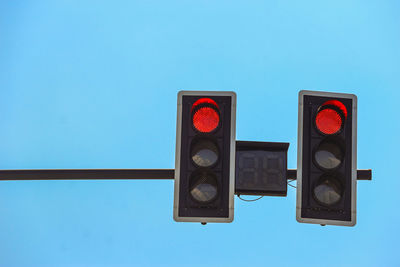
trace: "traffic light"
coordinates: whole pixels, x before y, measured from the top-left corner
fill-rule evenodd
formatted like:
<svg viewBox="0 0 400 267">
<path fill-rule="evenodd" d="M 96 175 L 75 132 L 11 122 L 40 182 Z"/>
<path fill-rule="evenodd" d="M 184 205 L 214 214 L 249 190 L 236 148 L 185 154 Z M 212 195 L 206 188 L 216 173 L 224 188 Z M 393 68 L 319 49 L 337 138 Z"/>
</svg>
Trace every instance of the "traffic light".
<svg viewBox="0 0 400 267">
<path fill-rule="evenodd" d="M 324 225 L 337 225 L 354 226 L 356 222 L 356 193 L 357 171 L 356 157 L 357 107 L 357 97 L 351 94 L 305 91 L 300 91 L 299 97 L 297 183 L 297 204 L 296 215 L 297 221 L 304 223 L 314 223 Z"/>
<path fill-rule="evenodd" d="M 233 218 L 234 205 L 235 153 L 236 94 L 232 92 L 200 91 L 179 91 L 178 96 L 175 175 L 174 188 L 174 220 L 181 222 L 231 222 Z"/>
</svg>

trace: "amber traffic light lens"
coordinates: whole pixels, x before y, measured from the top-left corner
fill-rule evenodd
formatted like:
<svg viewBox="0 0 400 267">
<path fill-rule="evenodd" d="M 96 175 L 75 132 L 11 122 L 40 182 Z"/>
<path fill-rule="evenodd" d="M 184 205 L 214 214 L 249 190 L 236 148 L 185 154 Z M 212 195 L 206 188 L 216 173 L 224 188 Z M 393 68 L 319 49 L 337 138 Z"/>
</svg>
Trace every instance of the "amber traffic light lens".
<svg viewBox="0 0 400 267">
<path fill-rule="evenodd" d="M 315 151 L 314 156 L 315 163 L 321 168 L 327 170 L 331 170 L 337 168 L 342 162 L 344 157 L 343 152 L 339 144 L 340 143 L 329 142 L 331 141 L 325 141 L 320 144 Z"/>
<path fill-rule="evenodd" d="M 217 146 L 214 142 L 208 139 L 203 138 L 194 142 L 194 144 L 191 149 L 191 156 L 194 163 L 196 165 L 199 167 L 208 167 L 212 166 L 216 163 L 218 159 L 219 153 Z"/>
</svg>

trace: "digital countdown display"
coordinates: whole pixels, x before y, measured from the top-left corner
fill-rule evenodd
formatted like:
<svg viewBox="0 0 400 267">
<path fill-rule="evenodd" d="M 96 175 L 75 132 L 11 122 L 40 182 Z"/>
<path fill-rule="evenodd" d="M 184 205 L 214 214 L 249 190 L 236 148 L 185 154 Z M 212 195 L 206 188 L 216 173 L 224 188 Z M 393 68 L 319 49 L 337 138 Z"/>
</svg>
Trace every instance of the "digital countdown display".
<svg viewBox="0 0 400 267">
<path fill-rule="evenodd" d="M 237 141 L 236 156 L 236 180 L 236 193 L 243 195 L 263 195 L 286 196 L 287 192 L 287 151 L 289 143 L 251 142 Z"/>
</svg>

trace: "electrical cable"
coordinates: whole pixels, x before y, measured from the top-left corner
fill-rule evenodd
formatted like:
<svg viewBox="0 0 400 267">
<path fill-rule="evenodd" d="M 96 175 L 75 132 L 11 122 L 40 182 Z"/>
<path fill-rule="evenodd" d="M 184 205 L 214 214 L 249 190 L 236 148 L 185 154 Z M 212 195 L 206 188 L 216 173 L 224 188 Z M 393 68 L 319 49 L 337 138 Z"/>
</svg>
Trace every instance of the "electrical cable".
<svg viewBox="0 0 400 267">
<path fill-rule="evenodd" d="M 294 180 L 293 178 L 293 180 L 289 180 L 287 183 L 287 185 L 288 185 L 294 188 L 298 188 L 297 187 L 291 184 L 290 183 L 296 180 Z"/>
<path fill-rule="evenodd" d="M 256 201 L 264 197 L 265 196 L 261 196 L 255 199 L 249 200 L 241 198 L 240 195 L 237 195 L 239 199 L 243 200 L 241 201 L 251 202 Z"/>
</svg>

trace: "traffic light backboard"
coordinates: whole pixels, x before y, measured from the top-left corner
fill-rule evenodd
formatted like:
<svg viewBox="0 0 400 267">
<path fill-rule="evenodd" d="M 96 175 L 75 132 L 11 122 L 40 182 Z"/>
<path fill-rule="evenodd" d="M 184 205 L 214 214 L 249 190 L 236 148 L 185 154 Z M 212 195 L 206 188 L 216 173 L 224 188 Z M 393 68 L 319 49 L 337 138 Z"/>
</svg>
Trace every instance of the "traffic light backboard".
<svg viewBox="0 0 400 267">
<path fill-rule="evenodd" d="M 177 118 L 176 153 L 175 173 L 174 216 L 175 221 L 192 222 L 229 222 L 233 221 L 234 202 L 235 154 L 235 142 L 236 96 L 235 92 L 209 91 L 180 91 L 178 95 Z"/>
<path fill-rule="evenodd" d="M 357 172 L 356 154 L 357 128 L 357 99 L 355 95 L 349 94 L 308 91 L 300 91 L 299 96 L 298 152 L 297 181 L 297 202 L 296 217 L 299 222 L 310 223 L 353 226 L 356 222 L 356 194 Z"/>
</svg>

